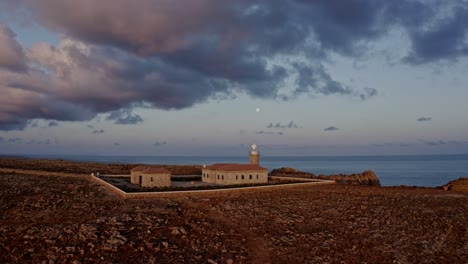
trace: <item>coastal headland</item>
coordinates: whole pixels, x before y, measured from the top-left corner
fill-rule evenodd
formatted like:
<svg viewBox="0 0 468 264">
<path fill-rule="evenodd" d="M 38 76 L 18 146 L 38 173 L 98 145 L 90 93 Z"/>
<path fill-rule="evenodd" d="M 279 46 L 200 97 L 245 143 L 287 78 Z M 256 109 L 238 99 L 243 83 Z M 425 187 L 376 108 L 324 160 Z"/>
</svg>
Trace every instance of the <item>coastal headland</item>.
<svg viewBox="0 0 468 264">
<path fill-rule="evenodd" d="M 468 198 L 466 186 L 468 179 L 464 178 L 447 184 L 445 188 L 382 187 L 371 184 L 360 185 L 346 184 L 322 185 L 244 193 L 231 193 L 219 196 L 137 199 L 133 200 L 123 199 L 82 176 L 93 172 L 116 174 L 127 173 L 134 164 L 106 164 L 14 158 L 0 158 L 0 262 L 5 263 L 186 263 L 443 263 L 466 263 L 468 259 Z M 196 165 L 167 167 L 174 174 L 193 174 L 202 168 Z M 363 174 L 354 176 L 364 182 Z"/>
</svg>

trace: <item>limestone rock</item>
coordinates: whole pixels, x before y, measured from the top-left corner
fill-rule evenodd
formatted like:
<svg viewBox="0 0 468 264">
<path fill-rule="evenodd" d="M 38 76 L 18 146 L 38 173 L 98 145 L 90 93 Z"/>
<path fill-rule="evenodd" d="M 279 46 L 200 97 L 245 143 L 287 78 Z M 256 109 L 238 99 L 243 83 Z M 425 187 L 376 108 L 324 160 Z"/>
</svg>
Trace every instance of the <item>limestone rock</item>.
<svg viewBox="0 0 468 264">
<path fill-rule="evenodd" d="M 380 181 L 376 174 L 372 171 L 368 170 L 361 173 L 354 174 L 322 175 L 316 176 L 315 174 L 301 171 L 293 168 L 287 167 L 283 167 L 278 169 L 273 169 L 270 173 L 270 175 L 275 176 L 298 177 L 310 178 L 315 179 L 321 179 L 334 180 L 338 184 L 356 185 L 373 186 L 381 186 Z"/>
</svg>

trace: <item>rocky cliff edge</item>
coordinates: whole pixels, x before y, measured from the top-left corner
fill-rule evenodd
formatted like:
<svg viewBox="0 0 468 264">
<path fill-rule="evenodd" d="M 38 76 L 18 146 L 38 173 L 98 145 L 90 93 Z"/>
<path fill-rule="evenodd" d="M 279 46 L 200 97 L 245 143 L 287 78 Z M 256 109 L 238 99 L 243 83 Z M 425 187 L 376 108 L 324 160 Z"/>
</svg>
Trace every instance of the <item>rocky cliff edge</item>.
<svg viewBox="0 0 468 264">
<path fill-rule="evenodd" d="M 381 186 L 378 176 L 374 172 L 370 170 L 365 171 L 361 173 L 351 174 L 347 174 L 325 175 L 316 175 L 312 173 L 305 172 L 291 168 L 287 167 L 283 167 L 278 169 L 273 169 L 270 174 L 272 176 L 298 177 L 318 179 L 334 180 L 338 184 L 356 185 L 373 186 Z"/>
</svg>

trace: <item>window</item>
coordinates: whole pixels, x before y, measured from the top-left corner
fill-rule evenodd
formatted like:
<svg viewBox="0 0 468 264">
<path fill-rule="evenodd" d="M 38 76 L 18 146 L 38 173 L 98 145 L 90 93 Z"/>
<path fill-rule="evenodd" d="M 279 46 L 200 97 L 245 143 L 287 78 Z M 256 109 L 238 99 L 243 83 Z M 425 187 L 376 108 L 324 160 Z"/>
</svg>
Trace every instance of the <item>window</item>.
<svg viewBox="0 0 468 264">
<path fill-rule="evenodd" d="M 259 177 L 257 174 L 256 176 L 257 180 Z"/>
<path fill-rule="evenodd" d="M 236 180 L 238 180 L 238 175 L 236 175 Z"/>
<path fill-rule="evenodd" d="M 222 175 L 222 179 L 224 180 L 224 175 Z"/>
<path fill-rule="evenodd" d="M 241 179 L 243 180 L 244 179 L 244 175 L 241 175 Z"/>
<path fill-rule="evenodd" d="M 252 175 L 249 175 L 249 179 L 252 179 Z"/>
<path fill-rule="evenodd" d="M 151 182 L 153 182 L 153 177 L 151 177 Z"/>
<path fill-rule="evenodd" d="M 220 178 L 218 174 L 217 177 L 218 180 Z"/>
</svg>

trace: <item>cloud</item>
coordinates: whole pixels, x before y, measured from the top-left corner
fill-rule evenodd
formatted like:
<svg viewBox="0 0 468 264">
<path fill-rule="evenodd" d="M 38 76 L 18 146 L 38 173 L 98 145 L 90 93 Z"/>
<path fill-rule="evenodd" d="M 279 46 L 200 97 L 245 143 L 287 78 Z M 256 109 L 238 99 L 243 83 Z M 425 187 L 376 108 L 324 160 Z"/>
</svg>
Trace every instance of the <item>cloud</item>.
<svg viewBox="0 0 468 264">
<path fill-rule="evenodd" d="M 394 146 L 403 147 L 408 147 L 412 145 L 413 144 L 403 143 L 390 143 L 386 142 L 388 143 L 372 144 L 372 146 L 377 147 L 396 147 Z"/>
<path fill-rule="evenodd" d="M 95 129 L 97 130 L 93 130 L 92 133 L 93 134 L 101 134 L 105 132 L 103 129 Z"/>
<path fill-rule="evenodd" d="M 0 137 L 0 142 L 3 142 L 4 140 L 4 138 L 2 137 Z"/>
<path fill-rule="evenodd" d="M 421 140 L 422 143 L 426 145 L 432 146 L 445 145 L 448 143 L 442 140 L 435 141 L 431 141 Z"/>
<path fill-rule="evenodd" d="M 122 145 L 118 142 L 114 142 L 114 144 L 112 145 L 117 146 L 115 147 Z"/>
<path fill-rule="evenodd" d="M 419 141 L 426 145 L 431 146 L 450 145 L 460 145 L 465 143 L 463 142 L 462 142 L 454 140 L 447 140 L 449 141 L 443 140 L 433 140 L 435 141 L 427 140 L 421 140 Z"/>
<path fill-rule="evenodd" d="M 36 127 L 40 126 L 39 125 L 37 120 L 33 121 L 31 119 L 29 123 L 28 121 L 29 126 L 33 128 Z"/>
<path fill-rule="evenodd" d="M 290 121 L 290 122 L 286 124 L 277 123 L 275 124 L 271 123 L 265 128 L 298 128 L 298 126 L 294 121 Z"/>
<path fill-rule="evenodd" d="M 9 27 L 1 23 L 0 24 L 0 67 L 12 71 L 18 71 L 22 72 L 26 70 L 26 57 L 21 46 L 19 44 L 15 39 L 15 34 L 11 31 Z"/>
<path fill-rule="evenodd" d="M 120 109 L 115 111 L 111 112 L 107 118 L 107 120 L 114 120 L 115 125 L 116 124 L 120 124 L 124 125 L 135 124 L 143 122 L 143 120 L 139 115 L 135 114 L 132 113 L 131 110 L 127 109 Z"/>
<path fill-rule="evenodd" d="M 432 119 L 432 117 L 421 117 L 417 119 L 418 122 L 422 122 L 431 121 Z"/>
<path fill-rule="evenodd" d="M 23 140 L 20 138 L 10 138 L 6 141 L 9 143 L 16 144 L 21 144 Z"/>
<path fill-rule="evenodd" d="M 331 126 L 326 128 L 325 127 L 324 131 L 336 131 L 340 129 L 334 126 Z"/>
<path fill-rule="evenodd" d="M 48 124 L 49 127 L 55 127 L 59 126 L 59 123 L 54 121 L 50 121 Z"/>
<path fill-rule="evenodd" d="M 236 93 L 245 94 L 258 98 L 277 100 L 292 100 L 300 96 L 324 96 L 339 95 L 359 98 L 366 100 L 379 94 L 376 88 L 354 87 L 338 80 L 326 67 L 332 57 L 336 55 L 358 59 L 378 41 L 388 36 L 389 31 L 396 29 L 408 38 L 410 47 L 402 61 L 414 65 L 462 58 L 468 55 L 466 44 L 468 21 L 468 1 L 360 0 L 336 1 L 270 0 L 236 0 L 225 2 L 214 0 L 181 0 L 176 4 L 172 1 L 150 0 L 133 1 L 129 0 L 72 1 L 52 0 L 17 0 L 1 4 L 0 14 L 19 12 L 30 15 L 29 20 L 61 36 L 58 44 L 37 43 L 27 48 L 20 46 L 8 26 L 2 25 L 0 32 L 0 130 L 25 129 L 28 121 L 36 119 L 63 121 L 90 121 L 99 114 L 129 113 L 111 120 L 119 124 L 133 124 L 141 122 L 141 117 L 131 113 L 131 108 L 142 107 L 170 110 L 188 108 L 215 98 L 232 98 Z"/>
<path fill-rule="evenodd" d="M 94 129 L 94 126 L 92 125 L 86 125 L 87 128 Z"/>
<path fill-rule="evenodd" d="M 153 145 L 153 146 L 158 147 L 162 146 L 167 145 L 167 142 L 165 141 L 156 141 Z"/>
<path fill-rule="evenodd" d="M 410 35 L 412 46 L 412 51 L 405 57 L 405 61 L 415 65 L 420 64 L 443 60 L 453 60 L 468 55 L 468 49 L 466 45 L 466 39 L 468 35 L 467 24 L 468 26 L 468 2 L 464 1 L 450 6 L 450 4 L 440 7 L 445 10 L 446 15 L 442 18 L 438 17 L 440 21 L 438 21 L 429 27 L 427 27 L 411 32 Z"/>
<path fill-rule="evenodd" d="M 261 130 L 259 131 L 255 131 L 255 134 L 262 135 L 279 135 L 281 136 L 285 134 L 285 133 L 280 131 L 280 132 L 265 131 Z"/>
<path fill-rule="evenodd" d="M 265 131 L 261 130 L 259 131 L 255 131 L 255 134 L 264 135 L 272 135 L 276 134 L 275 132 Z"/>
<path fill-rule="evenodd" d="M 378 93 L 378 91 L 374 88 L 364 88 L 364 93 L 361 93 L 360 96 L 361 100 L 365 100 L 372 97 L 376 96 Z"/>
</svg>

